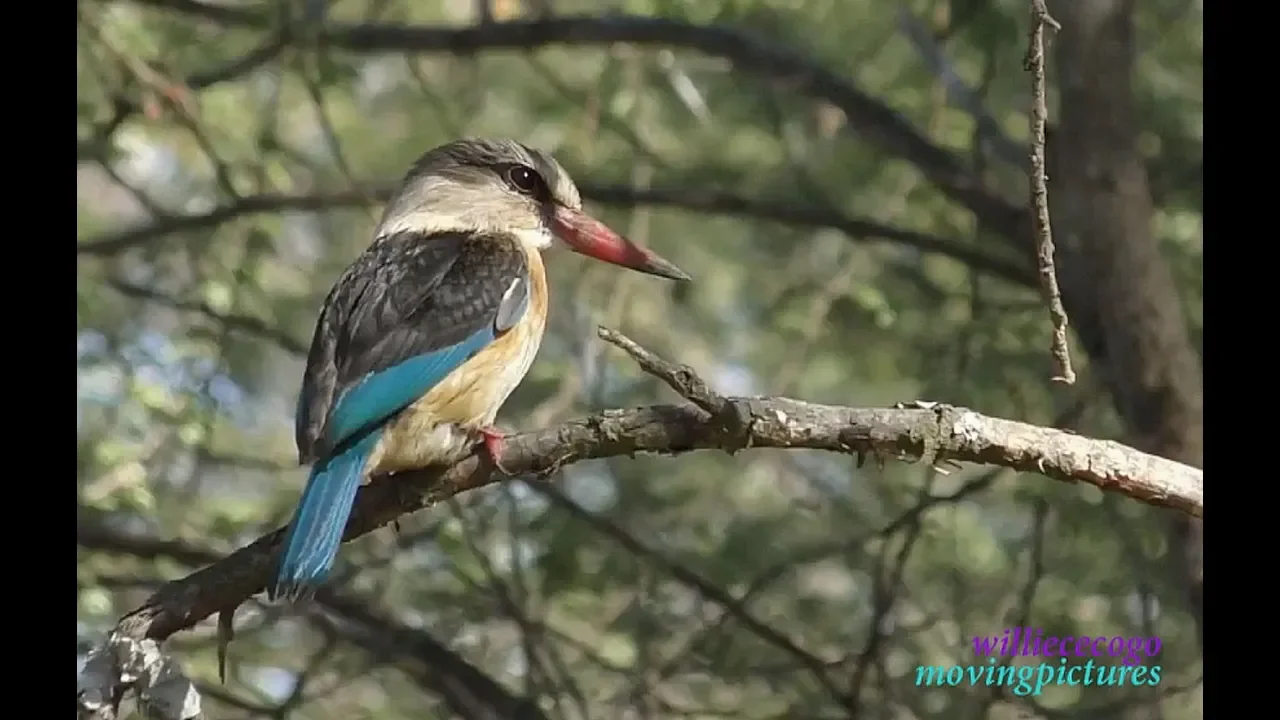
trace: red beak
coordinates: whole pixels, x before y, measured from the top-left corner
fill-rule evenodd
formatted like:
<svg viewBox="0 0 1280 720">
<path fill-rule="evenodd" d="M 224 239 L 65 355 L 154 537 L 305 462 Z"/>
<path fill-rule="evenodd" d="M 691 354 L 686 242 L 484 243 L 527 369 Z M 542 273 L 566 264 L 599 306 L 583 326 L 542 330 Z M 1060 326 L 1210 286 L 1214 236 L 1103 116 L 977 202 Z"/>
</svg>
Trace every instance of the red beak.
<svg viewBox="0 0 1280 720">
<path fill-rule="evenodd" d="M 691 281 L 690 277 L 676 266 L 647 249 L 643 248 L 624 238 L 599 221 L 581 212 L 557 205 L 553 218 L 554 233 L 575 252 L 600 260 L 648 274 L 681 281 Z"/>
</svg>

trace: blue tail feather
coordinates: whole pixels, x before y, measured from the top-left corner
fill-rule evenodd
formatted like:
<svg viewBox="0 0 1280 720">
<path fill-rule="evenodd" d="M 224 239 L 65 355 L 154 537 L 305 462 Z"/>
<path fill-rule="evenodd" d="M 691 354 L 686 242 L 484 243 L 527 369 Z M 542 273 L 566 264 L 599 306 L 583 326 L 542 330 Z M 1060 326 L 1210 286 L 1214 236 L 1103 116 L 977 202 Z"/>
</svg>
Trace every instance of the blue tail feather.
<svg viewBox="0 0 1280 720">
<path fill-rule="evenodd" d="M 328 458 L 319 461 L 314 465 L 286 535 L 274 582 L 268 593 L 271 600 L 279 598 L 296 599 L 311 592 L 322 583 L 332 569 L 356 495 L 362 480 L 367 460 L 381 435 L 381 431 L 374 431 Z"/>
</svg>

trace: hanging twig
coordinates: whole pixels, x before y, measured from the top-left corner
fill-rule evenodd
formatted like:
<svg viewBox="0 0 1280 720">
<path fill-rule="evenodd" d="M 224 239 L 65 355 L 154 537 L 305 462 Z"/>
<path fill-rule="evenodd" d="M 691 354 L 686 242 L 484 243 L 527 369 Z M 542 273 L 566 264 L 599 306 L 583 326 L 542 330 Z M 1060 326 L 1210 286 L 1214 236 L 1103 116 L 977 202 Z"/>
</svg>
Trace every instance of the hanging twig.
<svg viewBox="0 0 1280 720">
<path fill-rule="evenodd" d="M 1037 264 L 1041 290 L 1048 305 L 1053 325 L 1051 349 L 1056 366 L 1054 381 L 1070 384 L 1075 382 L 1075 373 L 1072 367 L 1067 341 L 1068 318 L 1063 304 L 1056 274 L 1045 168 L 1047 115 L 1045 53 L 1044 35 L 1046 26 L 1059 31 L 1061 26 L 1047 13 L 1046 0 L 1032 0 L 1029 44 L 1024 66 L 1032 75 L 1031 141 L 1030 162 L 1031 169 L 1030 191 L 1037 245 Z"/>
</svg>

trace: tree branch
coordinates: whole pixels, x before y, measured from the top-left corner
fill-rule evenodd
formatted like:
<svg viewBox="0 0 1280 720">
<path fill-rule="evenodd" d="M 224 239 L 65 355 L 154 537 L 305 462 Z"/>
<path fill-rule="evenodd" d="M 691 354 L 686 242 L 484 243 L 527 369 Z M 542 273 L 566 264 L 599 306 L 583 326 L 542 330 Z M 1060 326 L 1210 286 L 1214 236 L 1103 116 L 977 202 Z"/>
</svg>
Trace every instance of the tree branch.
<svg viewBox="0 0 1280 720">
<path fill-rule="evenodd" d="M 368 604 L 347 596 L 326 591 L 318 596 L 327 609 L 351 622 L 360 624 L 371 631 L 352 635 L 351 640 L 371 653 L 391 652 L 398 658 L 392 665 L 422 686 L 434 692 L 456 716 L 465 720 L 548 720 L 534 699 L 518 696 L 422 629 L 411 627 L 375 611 Z"/>
<path fill-rule="evenodd" d="M 1049 15 L 1043 0 L 1031 0 L 1031 27 L 1024 67 L 1032 74 L 1032 105 L 1030 115 L 1031 142 L 1030 147 L 1030 198 L 1034 213 L 1038 272 L 1042 293 L 1048 306 L 1053 327 L 1051 349 L 1058 374 L 1052 379 L 1068 384 L 1074 383 L 1076 375 L 1072 367 L 1067 340 L 1068 317 L 1064 308 L 1056 271 L 1046 176 L 1046 134 L 1047 116 L 1045 54 L 1044 34 L 1046 26 L 1059 30 L 1057 22 Z"/>
<path fill-rule="evenodd" d="M 584 183 L 581 188 L 584 197 L 600 204 L 619 207 L 658 206 L 690 211 L 749 218 L 799 227 L 835 229 L 852 238 L 871 241 L 892 242 L 953 259 L 974 269 L 1025 287 L 1035 287 L 1036 273 L 1025 264 L 953 239 L 894 227 L 866 219 L 849 217 L 834 211 L 806 207 L 780 200 L 755 199 L 721 192 L 679 187 L 641 189 L 624 186 Z M 372 187 L 305 195 L 261 194 L 244 197 L 201 214 L 161 217 L 142 225 L 106 232 L 78 244 L 77 254 L 87 256 L 108 256 L 156 241 L 168 235 L 211 228 L 242 216 L 290 211 L 320 211 L 363 206 L 386 200 L 392 189 L 387 184 Z"/>
<path fill-rule="evenodd" d="M 219 323 L 228 329 L 238 331 L 270 342 L 295 355 L 305 357 L 308 349 L 308 344 L 295 338 L 257 318 L 246 315 L 230 315 L 217 310 L 207 303 L 185 301 L 146 287 L 111 278 L 106 281 L 108 286 L 125 296 L 133 299 L 152 302 L 178 312 L 194 313 Z"/>
<path fill-rule="evenodd" d="M 960 157 L 934 144 L 914 127 L 907 118 L 857 87 L 854 83 L 801 54 L 730 27 L 713 25 L 697 25 L 670 19 L 621 15 L 600 17 L 565 17 L 529 22 L 507 22 L 464 28 L 390 25 L 332 25 L 322 34 L 329 46 L 351 51 L 420 53 L 441 51 L 462 56 L 483 50 L 526 50 L 550 45 L 599 46 L 618 43 L 685 48 L 732 61 L 739 71 L 771 80 L 795 92 L 830 103 L 843 111 L 851 127 L 885 153 L 912 163 L 948 196 L 1013 236 L 1027 224 L 1027 210 L 1011 204 L 984 188 Z"/>
<path fill-rule="evenodd" d="M 129 0 L 134 4 L 188 15 L 224 25 L 243 27 L 265 27 L 271 17 L 264 12 L 221 5 L 204 3 L 197 0 Z"/>
<path fill-rule="evenodd" d="M 531 50 L 555 44 L 581 47 L 604 46 L 618 43 L 683 48 L 730 60 L 739 71 L 767 79 L 814 99 L 822 100 L 842 110 L 854 131 L 890 155 L 912 163 L 948 196 L 984 219 L 987 224 L 1009 237 L 1026 236 L 1030 227 L 1028 211 L 987 190 L 959 156 L 932 143 L 903 116 L 840 75 L 825 68 L 807 56 L 730 27 L 695 24 L 663 18 L 616 14 L 605 16 L 570 16 L 530 21 L 497 22 L 468 27 L 328 23 L 319 36 L 328 48 L 357 52 L 444 53 L 467 55 L 489 50 Z M 191 0 L 129 0 L 134 3 L 180 13 L 229 26 L 266 29 L 266 16 L 248 11 L 207 5 Z"/>
<path fill-rule="evenodd" d="M 899 6 L 897 13 L 899 31 L 913 46 L 928 69 L 945 88 L 945 95 L 948 105 L 969 114 L 976 124 L 977 135 L 984 148 L 989 148 L 993 157 L 1001 162 L 1027 173 L 1030 168 L 1025 150 L 1021 144 L 1014 141 L 1001 129 L 1000 125 L 986 108 L 982 94 L 967 84 L 928 25 L 917 17 L 904 3 Z"/>
<path fill-rule="evenodd" d="M 663 380 L 692 405 L 663 405 L 608 411 L 549 429 L 521 434 L 506 441 L 500 463 L 515 473 L 547 477 L 564 465 L 582 460 L 648 452 L 674 455 L 701 449 L 719 449 L 731 453 L 748 448 L 810 448 L 850 454 L 971 461 L 1038 473 L 1065 482 L 1083 482 L 1146 502 L 1199 516 L 1203 508 L 1202 471 L 1107 441 L 1090 439 L 1063 431 L 979 415 L 971 410 L 931 403 L 884 409 L 826 406 L 783 398 L 720 397 L 688 367 L 665 361 L 615 331 L 600 328 L 599 336 L 628 353 L 645 371 Z M 281 531 L 275 530 L 217 562 L 160 588 L 141 606 L 122 617 L 98 657 L 109 657 L 125 650 L 135 655 L 149 653 L 162 659 L 155 665 L 184 689 L 189 685 L 152 641 L 160 641 L 216 613 L 228 614 L 266 585 Z M 343 539 L 350 540 L 443 499 L 499 480 L 489 462 L 473 455 L 445 471 L 424 469 L 376 479 L 360 491 Z M 122 687 L 139 682 L 123 663 L 100 663 L 92 697 L 101 711 L 118 703 Z M 180 552 L 181 545 L 152 547 L 153 552 Z M 80 690 L 82 710 L 87 694 Z"/>
<path fill-rule="evenodd" d="M 343 594 L 323 591 L 316 597 L 327 610 L 366 630 L 344 633 L 348 640 L 376 655 L 395 655 L 393 665 L 424 687 L 436 693 L 453 712 L 468 720 L 506 720 L 511 719 L 546 720 L 536 703 L 513 694 L 492 678 L 421 629 L 411 627 L 376 612 L 368 604 Z M 77 544 L 82 548 L 126 555 L 140 559 L 168 558 L 184 564 L 197 566 L 219 562 L 224 557 L 212 550 L 187 543 L 114 531 L 92 518 L 80 518 L 77 524 Z M 122 641 L 126 644 L 142 645 L 135 638 Z"/>
<path fill-rule="evenodd" d="M 515 472 L 548 476 L 564 465 L 583 460 L 647 452 L 673 455 L 712 448 L 732 452 L 746 448 L 810 448 L 850 454 L 868 453 L 898 457 L 919 457 L 931 450 L 934 461 L 945 459 L 999 465 L 1073 483 L 1084 483 L 1199 517 L 1203 509 L 1202 471 L 1112 442 L 981 415 L 961 408 L 925 403 L 899 408 L 853 408 L 821 405 L 783 398 L 718 397 L 688 368 L 663 361 L 617 334 L 603 329 L 602 336 L 624 348 L 648 370 L 688 396 L 695 405 L 661 405 L 607 411 L 553 428 L 521 434 L 505 443 L 501 464 Z M 119 622 L 115 631 L 123 636 L 161 640 L 214 614 L 235 607 L 266 585 L 280 529 L 264 536 L 217 563 L 168 584 Z M 475 455 L 444 471 L 422 470 L 376 479 L 360 491 L 344 538 L 350 540 L 445 498 L 499 481 L 488 462 Z M 696 405 L 715 408 L 715 416 Z"/>
<path fill-rule="evenodd" d="M 277 57 L 286 45 L 286 38 L 281 36 L 269 40 L 249 53 L 226 64 L 203 72 L 193 74 L 184 79 L 174 81 L 174 85 L 186 92 L 197 92 L 227 82 L 242 78 Z M 116 95 L 111 98 L 112 116 L 92 130 L 89 137 L 78 142 L 77 159 L 83 160 L 102 156 L 107 141 L 116 130 L 135 113 L 141 110 L 141 104 L 123 95 Z"/>
</svg>

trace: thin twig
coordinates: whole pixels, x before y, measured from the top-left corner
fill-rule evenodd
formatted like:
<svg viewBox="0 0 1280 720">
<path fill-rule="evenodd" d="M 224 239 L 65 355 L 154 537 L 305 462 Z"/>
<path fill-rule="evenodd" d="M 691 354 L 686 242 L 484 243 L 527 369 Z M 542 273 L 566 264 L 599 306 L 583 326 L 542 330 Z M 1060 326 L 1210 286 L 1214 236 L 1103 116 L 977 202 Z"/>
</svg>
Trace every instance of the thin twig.
<svg viewBox="0 0 1280 720">
<path fill-rule="evenodd" d="M 1073 385 L 1076 376 L 1072 367 L 1067 341 L 1068 318 L 1063 303 L 1056 274 L 1045 168 L 1047 112 L 1044 34 L 1046 25 L 1058 31 L 1061 27 L 1048 13 L 1045 0 L 1031 0 L 1031 27 L 1025 67 L 1032 75 L 1031 143 L 1030 158 L 1031 168 L 1030 191 L 1037 245 L 1037 264 L 1041 289 L 1049 308 L 1053 326 L 1051 351 L 1056 365 L 1054 381 Z"/>
<path fill-rule="evenodd" d="M 715 393 L 688 366 L 675 364 L 658 357 L 654 354 L 620 333 L 605 327 L 597 327 L 597 333 L 600 338 L 624 351 L 645 372 L 663 381 L 680 395 L 707 412 L 715 415 L 722 412 L 726 400 Z"/>
</svg>

